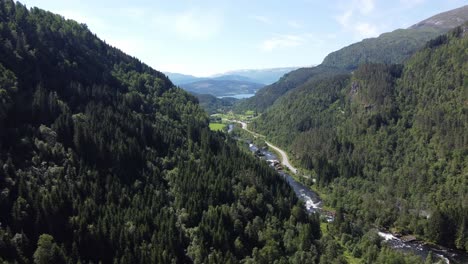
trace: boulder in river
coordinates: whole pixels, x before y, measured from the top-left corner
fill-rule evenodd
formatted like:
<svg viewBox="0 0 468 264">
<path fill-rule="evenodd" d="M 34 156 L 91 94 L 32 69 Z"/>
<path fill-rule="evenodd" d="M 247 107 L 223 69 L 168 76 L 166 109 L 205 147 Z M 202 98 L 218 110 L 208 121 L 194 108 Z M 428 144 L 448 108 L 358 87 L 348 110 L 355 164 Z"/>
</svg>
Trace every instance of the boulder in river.
<svg viewBox="0 0 468 264">
<path fill-rule="evenodd" d="M 410 242 L 415 241 L 418 239 L 415 236 L 411 235 L 404 235 L 406 236 L 402 236 L 401 239 L 404 242 Z"/>
</svg>

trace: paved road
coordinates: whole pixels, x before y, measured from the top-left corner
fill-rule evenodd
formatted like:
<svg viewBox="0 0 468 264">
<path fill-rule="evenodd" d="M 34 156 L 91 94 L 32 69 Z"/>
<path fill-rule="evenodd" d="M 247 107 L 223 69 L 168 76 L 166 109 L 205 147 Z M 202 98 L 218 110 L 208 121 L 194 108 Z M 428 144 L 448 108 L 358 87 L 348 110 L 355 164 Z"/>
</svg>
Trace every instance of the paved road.
<svg viewBox="0 0 468 264">
<path fill-rule="evenodd" d="M 287 154 L 281 149 L 273 145 L 269 142 L 265 141 L 266 144 L 270 147 L 276 150 L 281 156 L 282 164 L 287 167 L 295 174 L 297 174 L 297 169 L 290 164 L 289 161 Z"/>
<path fill-rule="evenodd" d="M 266 144 L 270 147 L 277 151 L 281 156 L 282 164 L 288 168 L 290 168 L 288 169 L 296 175 L 298 170 L 290 164 L 288 157 L 285 151 L 274 145 L 269 142 L 265 141 Z M 243 129 L 248 132 L 254 135 L 255 136 L 264 137 L 264 136 L 252 131 L 248 130 L 247 125 L 245 122 L 235 120 L 237 121 L 234 122 L 237 122 L 241 124 L 242 128 Z"/>
</svg>

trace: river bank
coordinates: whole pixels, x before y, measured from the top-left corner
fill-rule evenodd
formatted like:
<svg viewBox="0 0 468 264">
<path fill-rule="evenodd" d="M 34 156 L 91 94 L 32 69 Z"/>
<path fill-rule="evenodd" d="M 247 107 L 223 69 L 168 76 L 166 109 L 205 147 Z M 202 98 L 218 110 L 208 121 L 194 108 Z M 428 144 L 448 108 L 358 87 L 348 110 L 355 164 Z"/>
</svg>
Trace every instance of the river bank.
<svg viewBox="0 0 468 264">
<path fill-rule="evenodd" d="M 377 234 L 382 238 L 387 245 L 396 250 L 413 254 L 419 256 L 424 260 L 432 252 L 433 257 L 442 261 L 445 263 L 463 264 L 468 263 L 468 257 L 466 253 L 436 245 L 431 245 L 410 236 L 400 237 L 390 233 L 376 230 Z M 318 194 L 305 185 L 297 181 L 290 175 L 282 170 L 277 169 L 278 173 L 282 176 L 293 189 L 297 197 L 303 201 L 307 212 L 310 213 L 319 213 L 322 219 L 329 223 L 333 221 L 335 216 L 333 212 L 324 209 L 322 200 Z M 249 148 L 251 152 L 259 158 L 268 162 L 271 167 L 275 168 L 274 161 L 278 159 L 275 153 L 263 148 L 259 148 L 255 145 L 249 142 Z"/>
<path fill-rule="evenodd" d="M 260 148 L 251 142 L 248 142 L 249 149 L 253 154 L 269 163 L 271 167 L 276 169 L 279 173 L 293 189 L 297 197 L 302 200 L 308 213 L 319 213 L 326 222 L 332 222 L 334 219 L 334 213 L 323 208 L 323 201 L 317 193 L 305 185 L 296 180 L 297 174 L 294 177 L 285 172 L 282 167 L 277 166 L 278 158 L 277 154 L 270 151 L 266 148 Z M 388 246 L 398 251 L 411 253 L 421 257 L 424 261 L 431 252 L 433 257 L 446 263 L 450 263 L 461 264 L 468 263 L 468 253 L 446 248 L 436 245 L 431 245 L 415 239 L 416 238 L 406 239 L 402 238 L 390 233 L 376 230 L 378 234 Z M 256 137 L 260 136 L 264 139 L 264 136 L 248 130 L 245 122 L 235 121 L 241 124 L 242 128 Z M 274 150 L 282 156 L 288 156 L 284 151 L 275 146 Z M 233 126 L 228 130 L 232 132 Z M 283 163 L 284 167 L 290 168 Z M 297 173 L 297 169 L 293 172 Z"/>
</svg>

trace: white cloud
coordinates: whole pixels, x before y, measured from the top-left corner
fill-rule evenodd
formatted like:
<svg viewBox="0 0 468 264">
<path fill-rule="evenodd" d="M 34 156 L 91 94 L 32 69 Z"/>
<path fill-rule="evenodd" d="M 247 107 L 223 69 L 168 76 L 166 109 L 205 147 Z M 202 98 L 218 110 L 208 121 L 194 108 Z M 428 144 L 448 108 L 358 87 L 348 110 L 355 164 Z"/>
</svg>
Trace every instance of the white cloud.
<svg viewBox="0 0 468 264">
<path fill-rule="evenodd" d="M 343 6 L 344 11 L 340 14 L 334 17 L 336 21 L 340 24 L 343 29 L 353 34 L 356 39 L 360 39 L 372 37 L 376 37 L 379 32 L 379 27 L 369 21 L 375 11 L 375 0 L 354 0 L 347 6 Z"/>
<path fill-rule="evenodd" d="M 268 52 L 270 52 L 276 49 L 287 48 L 296 47 L 302 45 L 305 41 L 303 37 L 298 35 L 278 35 L 274 37 L 266 40 L 261 44 L 261 50 Z"/>
<path fill-rule="evenodd" d="M 329 33 L 324 36 L 328 39 L 334 39 L 338 38 L 338 35 L 333 33 Z"/>
<path fill-rule="evenodd" d="M 377 27 L 368 23 L 363 23 L 359 22 L 361 23 L 356 23 L 354 26 L 354 30 L 360 35 L 358 36 L 365 38 L 374 37 L 379 34 L 378 33 Z"/>
<path fill-rule="evenodd" d="M 144 8 L 127 6 L 127 7 L 122 8 L 118 8 L 112 11 L 120 17 L 124 16 L 123 17 L 138 21 L 139 20 L 145 19 L 147 18 L 149 14 L 149 10 Z"/>
<path fill-rule="evenodd" d="M 374 10 L 375 6 L 374 0 L 359 0 L 354 4 L 357 5 L 357 9 L 363 14 L 369 14 Z"/>
<path fill-rule="evenodd" d="M 426 1 L 424 0 L 400 0 L 400 5 L 401 5 L 405 8 L 412 8 L 421 4 Z"/>
<path fill-rule="evenodd" d="M 176 31 L 183 37 L 187 37 L 191 39 L 202 39 L 209 38 L 215 35 L 219 32 L 222 22 L 222 18 L 214 12 L 206 11 L 202 11 L 195 9 L 176 15 L 174 23 Z"/>
<path fill-rule="evenodd" d="M 341 15 L 335 17 L 335 18 L 339 24 L 343 26 L 343 27 L 347 27 L 349 25 L 349 21 L 352 15 L 353 15 L 353 11 L 352 10 L 348 10 Z"/>
<path fill-rule="evenodd" d="M 272 24 L 272 22 L 270 18 L 265 16 L 257 15 L 254 15 L 250 16 L 250 18 L 255 20 L 264 24 Z"/>
<path fill-rule="evenodd" d="M 158 29 L 159 30 L 164 29 L 171 33 L 175 33 L 180 37 L 184 39 L 195 40 L 208 39 L 218 34 L 221 30 L 224 20 L 222 14 L 219 10 L 195 9 L 191 9 L 183 12 L 170 14 L 154 14 L 153 22 Z"/>
<path fill-rule="evenodd" d="M 288 21 L 287 24 L 291 27 L 297 29 L 299 29 L 303 27 L 304 26 L 300 23 L 296 21 L 292 20 L 290 21 Z"/>
</svg>

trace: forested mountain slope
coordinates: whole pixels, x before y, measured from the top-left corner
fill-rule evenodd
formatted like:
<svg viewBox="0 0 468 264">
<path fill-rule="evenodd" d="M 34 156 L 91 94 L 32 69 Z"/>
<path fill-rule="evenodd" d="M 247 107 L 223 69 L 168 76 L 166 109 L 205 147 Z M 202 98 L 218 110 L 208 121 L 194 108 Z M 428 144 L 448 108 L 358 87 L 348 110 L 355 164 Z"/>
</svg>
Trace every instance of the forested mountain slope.
<svg viewBox="0 0 468 264">
<path fill-rule="evenodd" d="M 274 103 L 279 98 L 290 90 L 299 86 L 311 79 L 319 79 L 336 74 L 342 73 L 346 71 L 335 68 L 328 67 L 320 65 L 315 67 L 307 68 L 300 68 L 286 74 L 278 81 L 257 91 L 258 92 L 254 96 L 244 100 L 239 101 L 239 104 L 235 106 L 238 111 L 242 111 L 248 109 L 253 109 L 256 111 L 262 112 Z"/>
<path fill-rule="evenodd" d="M 468 165 L 468 100 L 467 95 L 468 79 L 468 23 L 453 31 L 428 42 L 423 49 L 415 54 L 403 65 L 375 64 L 363 64 L 351 74 L 339 75 L 316 82 L 311 82 L 290 92 L 282 98 L 253 124 L 256 129 L 281 145 L 288 146 L 302 166 L 313 171 L 319 185 L 330 193 L 328 197 L 332 206 L 340 208 L 351 222 L 386 227 L 393 227 L 403 233 L 413 233 L 440 244 L 468 251 Z M 352 235 L 354 230 L 348 226 L 342 232 Z"/>
<path fill-rule="evenodd" d="M 259 90 L 255 96 L 239 102 L 238 110 L 243 110 L 248 109 L 255 110 L 262 112 L 270 106 L 280 97 L 290 90 L 297 88 L 313 78 L 317 79 L 317 72 L 320 75 L 340 74 L 344 72 L 350 72 L 356 69 L 360 65 L 364 63 L 376 63 L 397 64 L 402 63 L 424 46 L 426 42 L 444 33 L 468 20 L 468 6 L 459 8 L 436 15 L 426 20 L 422 21 L 407 29 L 398 29 L 392 32 L 385 33 L 376 38 L 365 39 L 327 55 L 323 62 L 319 66 L 312 68 L 302 68 L 288 74 L 275 83 Z"/>
<path fill-rule="evenodd" d="M 37 8 L 29 9 L 12 1 L 0 1 L 0 262 L 41 263 L 236 263 L 242 260 L 263 263 L 276 261 L 296 263 L 315 262 L 321 251 L 316 247 L 320 232 L 316 217 L 307 215 L 287 183 L 269 168 L 238 148 L 235 142 L 223 135 L 209 132 L 208 118 L 193 96 L 175 87 L 164 75 L 101 41 L 83 25 Z"/>
<path fill-rule="evenodd" d="M 337 51 L 333 52 L 326 56 L 322 64 L 331 67 L 338 67 L 352 71 L 357 68 L 360 64 L 367 63 L 383 63 L 392 64 L 403 63 L 409 57 L 422 47 L 429 40 L 447 31 L 449 29 L 429 28 L 423 27 L 415 29 L 398 29 L 392 32 L 385 33 L 376 38 L 365 39 L 360 42 L 351 45 Z"/>
<path fill-rule="evenodd" d="M 231 97 L 219 98 L 209 94 L 195 94 L 198 100 L 201 107 L 209 114 L 222 113 L 230 111 L 235 103 L 239 100 Z"/>
</svg>

